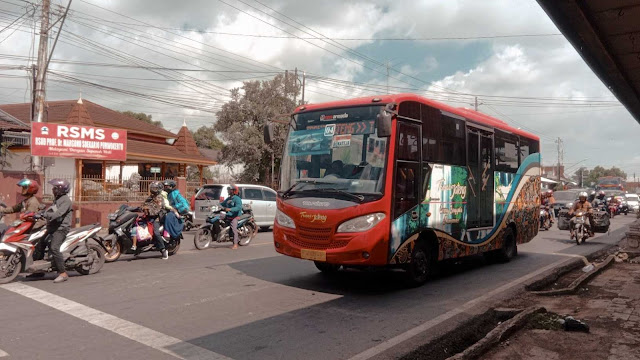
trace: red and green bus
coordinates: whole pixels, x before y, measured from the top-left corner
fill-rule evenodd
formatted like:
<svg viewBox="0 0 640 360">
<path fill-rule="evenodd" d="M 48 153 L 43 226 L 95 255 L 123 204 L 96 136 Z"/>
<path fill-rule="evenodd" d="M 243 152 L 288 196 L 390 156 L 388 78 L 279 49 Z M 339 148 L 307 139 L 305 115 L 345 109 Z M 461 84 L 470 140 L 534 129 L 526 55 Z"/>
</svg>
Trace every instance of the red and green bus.
<svg viewBox="0 0 640 360">
<path fill-rule="evenodd" d="M 300 106 L 293 113 L 281 165 L 281 186 L 277 200 L 277 213 L 273 233 L 276 252 L 313 261 L 319 270 L 329 273 L 337 272 L 341 267 L 393 266 L 405 269 L 409 281 L 417 285 L 426 281 L 436 261 L 486 253 L 507 261 L 517 254 L 517 244 L 528 242 L 536 236 L 538 229 L 540 174 L 539 138 L 497 119 L 473 110 L 452 107 L 414 94 L 398 94 Z M 269 139 L 270 128 L 266 127 L 265 138 Z"/>
</svg>

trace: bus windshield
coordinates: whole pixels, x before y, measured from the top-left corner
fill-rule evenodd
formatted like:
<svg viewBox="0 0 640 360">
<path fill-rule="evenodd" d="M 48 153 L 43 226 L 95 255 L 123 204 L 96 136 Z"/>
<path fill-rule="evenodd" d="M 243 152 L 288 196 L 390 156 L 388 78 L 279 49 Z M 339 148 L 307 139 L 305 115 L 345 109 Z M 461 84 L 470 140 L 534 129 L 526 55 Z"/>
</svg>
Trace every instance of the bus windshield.
<svg viewBox="0 0 640 360">
<path fill-rule="evenodd" d="M 284 196 L 293 196 L 298 195 L 307 196 L 311 193 L 315 196 L 344 197 L 354 200 L 372 200 L 383 195 L 384 176 L 386 167 L 387 139 L 378 137 L 375 128 L 375 119 L 380 110 L 379 106 L 370 106 L 323 110 L 294 115 L 292 126 L 289 133 L 281 166 L 281 190 L 286 192 Z"/>
</svg>

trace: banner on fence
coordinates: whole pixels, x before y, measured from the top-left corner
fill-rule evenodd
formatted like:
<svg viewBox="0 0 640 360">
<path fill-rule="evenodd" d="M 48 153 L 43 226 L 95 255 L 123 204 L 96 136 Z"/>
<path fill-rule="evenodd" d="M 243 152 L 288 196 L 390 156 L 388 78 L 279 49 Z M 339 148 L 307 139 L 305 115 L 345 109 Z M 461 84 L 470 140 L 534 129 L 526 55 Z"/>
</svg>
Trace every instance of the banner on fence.
<svg viewBox="0 0 640 360">
<path fill-rule="evenodd" d="M 32 122 L 31 139 L 31 154 L 36 156 L 110 160 L 126 161 L 127 134 L 126 130 L 122 130 L 76 125 Z"/>
</svg>

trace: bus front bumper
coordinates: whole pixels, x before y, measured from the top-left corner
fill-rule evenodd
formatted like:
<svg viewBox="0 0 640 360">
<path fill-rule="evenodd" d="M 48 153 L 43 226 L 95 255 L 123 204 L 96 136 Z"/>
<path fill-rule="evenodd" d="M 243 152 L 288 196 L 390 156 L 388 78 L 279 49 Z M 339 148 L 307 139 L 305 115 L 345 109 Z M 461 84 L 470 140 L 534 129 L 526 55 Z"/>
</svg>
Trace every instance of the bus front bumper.
<svg viewBox="0 0 640 360">
<path fill-rule="evenodd" d="M 329 241 L 316 242 L 299 234 L 295 229 L 283 228 L 275 224 L 273 233 L 275 250 L 279 253 L 289 256 L 303 259 L 344 265 L 379 266 L 388 264 L 388 242 L 384 233 L 375 227 L 368 231 L 360 233 L 350 233 L 334 234 Z"/>
</svg>

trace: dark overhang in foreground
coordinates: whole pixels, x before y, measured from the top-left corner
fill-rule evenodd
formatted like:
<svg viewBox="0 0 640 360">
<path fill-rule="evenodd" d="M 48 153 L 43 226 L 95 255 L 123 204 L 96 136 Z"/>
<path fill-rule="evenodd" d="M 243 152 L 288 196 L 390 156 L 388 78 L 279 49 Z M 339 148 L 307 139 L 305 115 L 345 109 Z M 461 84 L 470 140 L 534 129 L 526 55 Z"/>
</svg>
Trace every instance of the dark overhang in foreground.
<svg viewBox="0 0 640 360">
<path fill-rule="evenodd" d="M 594 72 L 614 94 L 640 124 L 640 0 L 537 0 L 541 6 Z"/>
</svg>

